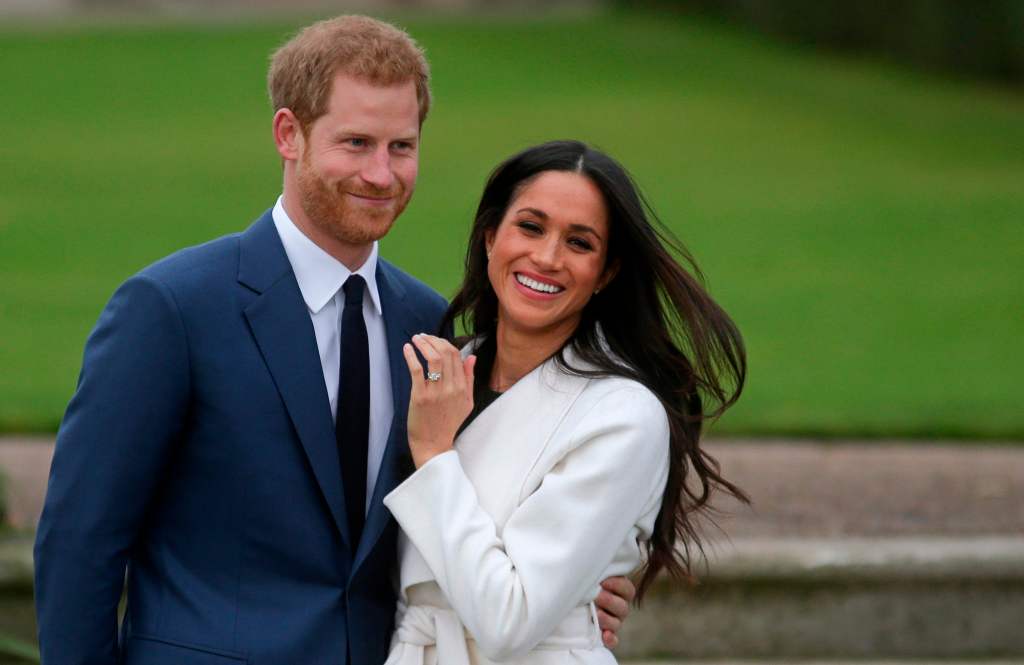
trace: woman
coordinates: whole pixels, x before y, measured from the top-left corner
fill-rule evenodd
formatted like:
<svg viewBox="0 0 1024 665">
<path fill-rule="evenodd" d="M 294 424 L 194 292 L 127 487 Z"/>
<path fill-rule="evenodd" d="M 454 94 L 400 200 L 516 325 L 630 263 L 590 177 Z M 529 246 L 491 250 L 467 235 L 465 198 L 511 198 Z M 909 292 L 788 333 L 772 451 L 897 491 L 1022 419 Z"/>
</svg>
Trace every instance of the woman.
<svg viewBox="0 0 1024 665">
<path fill-rule="evenodd" d="M 461 665 L 513 660 L 530 664 L 615 663 L 602 644 L 593 603 L 601 578 L 629 573 L 643 562 L 638 591 L 641 596 L 660 571 L 689 577 L 691 547 L 699 546 L 692 519 L 716 486 L 744 499 L 742 492 L 719 475 L 717 463 L 698 446 L 701 424 L 736 401 L 746 372 L 741 336 L 729 318 L 662 244 L 687 256 L 649 223 L 643 203 L 627 173 L 611 158 L 578 142 L 552 142 L 523 151 L 498 167 L 488 180 L 472 229 L 463 284 L 451 305 L 445 323 L 461 320 L 473 339 L 461 352 L 440 338 L 418 334 L 404 350 L 413 381 L 407 432 L 416 471 L 384 500 L 401 525 L 401 601 L 389 664 Z M 715 406 L 705 415 L 705 401 Z"/>
</svg>

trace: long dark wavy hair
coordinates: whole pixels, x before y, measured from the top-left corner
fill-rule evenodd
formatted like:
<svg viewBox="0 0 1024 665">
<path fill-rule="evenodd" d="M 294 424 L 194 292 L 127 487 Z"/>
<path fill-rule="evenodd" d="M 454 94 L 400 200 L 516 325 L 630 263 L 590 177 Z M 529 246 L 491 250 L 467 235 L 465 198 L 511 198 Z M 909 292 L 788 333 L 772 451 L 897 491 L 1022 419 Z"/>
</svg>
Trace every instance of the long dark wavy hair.
<svg viewBox="0 0 1024 665">
<path fill-rule="evenodd" d="M 496 339 L 498 301 L 487 275 L 486 237 L 497 227 L 517 194 L 540 173 L 551 171 L 575 172 L 589 178 L 602 192 L 609 219 L 606 266 L 618 266 L 617 275 L 584 307 L 579 325 L 567 342 L 579 357 L 597 370 L 570 367 L 561 349 L 554 355 L 565 371 L 584 376 L 621 376 L 640 382 L 657 396 L 669 417 L 671 458 L 666 488 L 638 582 L 639 600 L 662 569 L 678 579 L 693 581 L 693 554 L 703 550 L 694 515 L 710 510 L 709 499 L 717 488 L 749 503 L 746 493 L 722 477 L 718 462 L 698 445 L 704 420 L 717 417 L 740 397 L 746 373 L 746 360 L 742 337 L 730 317 L 714 302 L 702 285 L 703 277 L 689 253 L 653 213 L 626 170 L 609 156 L 578 141 L 554 141 L 526 149 L 503 162 L 490 174 L 477 210 L 467 250 L 464 279 L 446 314 L 442 329 L 452 330 L 457 320 L 469 335 Z"/>
</svg>

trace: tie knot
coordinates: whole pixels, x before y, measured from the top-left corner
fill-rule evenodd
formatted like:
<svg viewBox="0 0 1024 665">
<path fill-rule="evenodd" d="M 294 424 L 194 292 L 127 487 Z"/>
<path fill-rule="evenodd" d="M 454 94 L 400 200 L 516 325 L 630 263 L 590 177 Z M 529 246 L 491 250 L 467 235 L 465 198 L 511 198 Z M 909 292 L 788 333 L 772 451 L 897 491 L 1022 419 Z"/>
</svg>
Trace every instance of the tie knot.
<svg viewBox="0 0 1024 665">
<path fill-rule="evenodd" d="M 357 274 L 351 274 L 342 287 L 345 294 L 345 308 L 351 307 L 362 306 L 365 282 L 363 278 Z"/>
</svg>

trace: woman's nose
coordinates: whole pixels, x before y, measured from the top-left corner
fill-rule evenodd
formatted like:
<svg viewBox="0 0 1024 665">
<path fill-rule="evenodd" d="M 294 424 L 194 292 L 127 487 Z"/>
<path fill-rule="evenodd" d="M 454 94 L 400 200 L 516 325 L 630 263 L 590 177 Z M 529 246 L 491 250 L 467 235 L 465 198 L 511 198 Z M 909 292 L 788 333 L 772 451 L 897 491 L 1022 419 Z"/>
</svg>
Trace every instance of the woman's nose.
<svg viewBox="0 0 1024 665">
<path fill-rule="evenodd" d="M 534 262 L 541 268 L 552 270 L 559 268 L 561 264 L 561 250 L 560 245 L 555 239 L 549 240 L 546 239 L 537 246 L 533 254 Z"/>
</svg>

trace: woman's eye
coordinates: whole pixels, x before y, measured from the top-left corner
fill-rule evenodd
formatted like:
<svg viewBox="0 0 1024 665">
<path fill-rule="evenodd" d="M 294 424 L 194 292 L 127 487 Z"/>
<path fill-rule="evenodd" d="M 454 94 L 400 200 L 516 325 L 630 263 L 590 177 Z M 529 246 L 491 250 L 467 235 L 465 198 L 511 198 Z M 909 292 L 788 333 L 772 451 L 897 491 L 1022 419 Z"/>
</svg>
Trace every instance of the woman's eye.
<svg viewBox="0 0 1024 665">
<path fill-rule="evenodd" d="M 517 224 L 521 229 L 529 233 L 540 233 L 542 229 L 539 225 L 533 222 L 529 221 L 521 221 Z"/>
<path fill-rule="evenodd" d="M 589 251 L 593 249 L 592 244 L 588 241 L 582 238 L 570 238 L 569 241 L 570 244 L 582 250 Z"/>
</svg>

